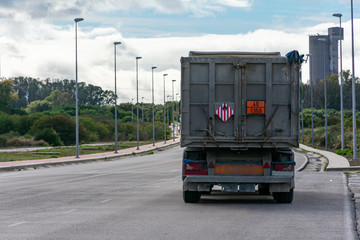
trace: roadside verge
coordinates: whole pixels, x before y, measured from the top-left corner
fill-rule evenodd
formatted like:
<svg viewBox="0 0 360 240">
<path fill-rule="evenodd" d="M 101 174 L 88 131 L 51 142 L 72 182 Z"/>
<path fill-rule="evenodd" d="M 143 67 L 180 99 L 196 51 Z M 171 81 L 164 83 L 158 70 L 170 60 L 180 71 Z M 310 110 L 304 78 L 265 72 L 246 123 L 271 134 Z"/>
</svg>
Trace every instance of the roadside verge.
<svg viewBox="0 0 360 240">
<path fill-rule="evenodd" d="M 80 155 L 78 159 L 74 156 L 65 157 L 34 160 L 29 160 L 6 162 L 0 162 L 0 171 L 14 171 L 33 168 L 34 169 L 40 167 L 47 167 L 59 165 L 66 165 L 84 163 L 99 161 L 109 161 L 117 159 L 128 156 L 133 156 L 145 154 L 155 151 L 159 151 L 164 150 L 168 148 L 176 146 L 180 144 L 180 137 L 174 140 L 168 140 L 167 143 L 161 142 L 156 143 L 155 146 L 151 144 L 140 146 L 139 150 L 136 149 L 136 147 L 126 149 L 118 150 L 118 153 L 111 152 L 107 152 L 94 154 Z"/>
</svg>

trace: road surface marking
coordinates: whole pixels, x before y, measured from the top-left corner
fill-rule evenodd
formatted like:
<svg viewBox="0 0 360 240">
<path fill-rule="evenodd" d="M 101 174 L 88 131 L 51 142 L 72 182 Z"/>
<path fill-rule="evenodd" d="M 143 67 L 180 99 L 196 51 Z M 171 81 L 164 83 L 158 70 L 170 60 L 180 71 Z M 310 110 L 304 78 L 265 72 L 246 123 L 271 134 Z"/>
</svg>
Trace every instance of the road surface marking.
<svg viewBox="0 0 360 240">
<path fill-rule="evenodd" d="M 65 211 L 64 214 L 66 214 L 76 211 L 76 209 L 70 209 L 72 210 Z"/>
<path fill-rule="evenodd" d="M 26 221 L 22 221 L 22 222 L 15 223 L 10 225 L 7 226 L 9 227 L 13 227 L 26 223 Z"/>
<path fill-rule="evenodd" d="M 105 203 L 111 201 L 113 199 L 108 199 L 101 201 L 101 203 Z"/>
</svg>

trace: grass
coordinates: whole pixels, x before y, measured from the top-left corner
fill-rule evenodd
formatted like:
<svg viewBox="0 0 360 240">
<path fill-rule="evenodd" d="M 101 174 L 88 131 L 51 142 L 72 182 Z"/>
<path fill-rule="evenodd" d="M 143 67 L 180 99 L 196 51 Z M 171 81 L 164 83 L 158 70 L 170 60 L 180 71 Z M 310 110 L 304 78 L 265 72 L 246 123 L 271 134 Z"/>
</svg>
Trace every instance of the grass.
<svg viewBox="0 0 360 240">
<path fill-rule="evenodd" d="M 0 162 L 18 161 L 29 160 L 45 159 L 50 158 L 56 158 L 70 156 L 76 156 L 76 147 L 57 147 L 52 149 L 44 149 L 35 151 L 23 152 L 18 152 L 0 153 Z M 114 145 L 105 145 L 101 146 L 79 146 L 79 155 L 86 154 L 92 154 L 106 152 L 114 151 L 115 148 Z M 118 150 L 135 147 L 137 146 L 137 142 L 118 142 Z M 139 143 L 141 145 L 146 145 L 152 143 L 152 141 L 144 141 Z"/>
</svg>

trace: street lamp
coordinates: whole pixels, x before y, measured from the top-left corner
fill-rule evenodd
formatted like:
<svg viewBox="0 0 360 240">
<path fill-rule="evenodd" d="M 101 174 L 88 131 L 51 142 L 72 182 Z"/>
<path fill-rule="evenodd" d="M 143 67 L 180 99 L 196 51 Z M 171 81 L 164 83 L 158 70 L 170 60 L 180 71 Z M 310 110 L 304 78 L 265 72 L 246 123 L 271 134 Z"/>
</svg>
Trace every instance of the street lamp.
<svg viewBox="0 0 360 240">
<path fill-rule="evenodd" d="M 180 93 L 176 93 L 175 98 L 176 108 L 176 112 L 175 110 L 176 114 L 176 119 L 178 125 L 179 123 L 178 107 L 177 97 L 179 94 Z"/>
<path fill-rule="evenodd" d="M 301 91 L 300 98 L 301 114 L 301 121 L 302 137 L 302 144 L 304 144 L 304 128 L 303 113 L 304 115 L 303 110 L 303 100 L 304 102 L 303 96 L 304 92 L 303 91 L 302 74 L 302 70 L 300 67 L 300 77 Z M 300 87 L 299 85 L 299 89 L 300 91 Z"/>
<path fill-rule="evenodd" d="M 117 151 L 117 145 L 118 141 L 117 136 L 117 124 L 118 126 L 117 117 L 117 92 L 116 85 L 117 87 L 116 74 L 116 45 L 122 44 L 120 43 L 122 42 L 114 42 L 114 68 L 115 84 L 115 153 L 119 153 Z"/>
<path fill-rule="evenodd" d="M 170 126 L 170 111 L 171 110 L 167 109 L 167 125 Z M 171 95 L 167 95 L 167 100 L 168 102 L 171 101 Z"/>
<path fill-rule="evenodd" d="M 75 98 L 76 106 L 76 158 L 79 158 L 79 131 L 78 112 L 78 71 L 77 52 L 77 28 L 78 22 L 85 20 L 82 18 L 76 18 L 74 19 L 75 23 L 75 61 L 76 79 L 76 94 Z"/>
<path fill-rule="evenodd" d="M 166 103 L 165 92 L 165 76 L 169 75 L 167 74 L 163 74 L 163 79 L 164 95 L 164 143 L 166 143 L 166 111 L 165 107 Z"/>
<path fill-rule="evenodd" d="M 340 39 L 340 99 L 341 117 L 341 149 L 344 150 L 344 130 L 343 113 L 343 81 L 342 64 L 342 39 Z M 335 17 L 339 17 L 340 29 L 341 31 L 341 20 L 342 14 L 340 13 L 336 13 L 332 15 Z"/>
<path fill-rule="evenodd" d="M 329 149 L 328 148 L 328 141 L 327 124 L 327 95 L 326 78 L 326 71 L 325 54 L 326 41 L 328 41 L 324 38 L 320 38 L 317 40 L 323 42 L 324 48 L 323 52 L 324 60 L 323 58 L 324 66 L 324 99 L 325 117 L 325 150 Z"/>
<path fill-rule="evenodd" d="M 137 113 L 137 150 L 141 149 L 139 147 L 139 110 L 138 93 L 138 60 L 143 58 L 141 57 L 136 57 L 136 91 Z"/>
<path fill-rule="evenodd" d="M 314 147 L 314 136 L 313 119 L 313 85 L 311 75 L 312 75 L 312 71 L 311 64 L 310 65 L 310 86 L 311 102 L 311 120 L 312 136 L 312 147 Z M 313 55 L 311 54 L 307 54 L 307 56 L 310 60 L 310 57 Z"/>
<path fill-rule="evenodd" d="M 172 80 L 172 115 L 173 131 L 173 141 L 175 141 L 175 130 L 174 115 L 174 82 L 177 80 Z"/>
<path fill-rule="evenodd" d="M 353 129 L 353 160 L 355 160 L 357 159 L 357 155 L 356 136 L 356 114 L 355 87 L 355 81 L 354 54 L 354 40 L 353 21 L 353 0 L 351 0 L 351 26 L 352 46 L 352 103 Z"/>
<path fill-rule="evenodd" d="M 158 68 L 155 66 L 153 66 L 152 69 L 152 113 L 153 129 L 153 146 L 155 146 L 155 129 L 154 116 L 155 118 L 154 109 L 154 77 L 153 73 L 154 69 Z"/>
</svg>

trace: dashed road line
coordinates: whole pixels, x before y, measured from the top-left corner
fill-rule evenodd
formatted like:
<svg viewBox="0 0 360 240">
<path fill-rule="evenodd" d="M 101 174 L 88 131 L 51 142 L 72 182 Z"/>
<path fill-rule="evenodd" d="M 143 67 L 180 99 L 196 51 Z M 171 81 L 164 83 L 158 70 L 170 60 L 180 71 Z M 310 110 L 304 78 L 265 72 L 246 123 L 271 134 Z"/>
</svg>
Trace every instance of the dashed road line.
<svg viewBox="0 0 360 240">
<path fill-rule="evenodd" d="M 101 203 L 105 203 L 111 201 L 113 199 L 108 199 L 101 201 Z"/>
<path fill-rule="evenodd" d="M 27 223 L 26 221 L 21 221 L 23 222 L 19 222 L 9 225 L 7 226 L 9 227 L 13 227 L 21 225 Z"/>
<path fill-rule="evenodd" d="M 76 211 L 76 209 L 72 209 L 64 212 L 62 213 L 66 214 Z"/>
</svg>

